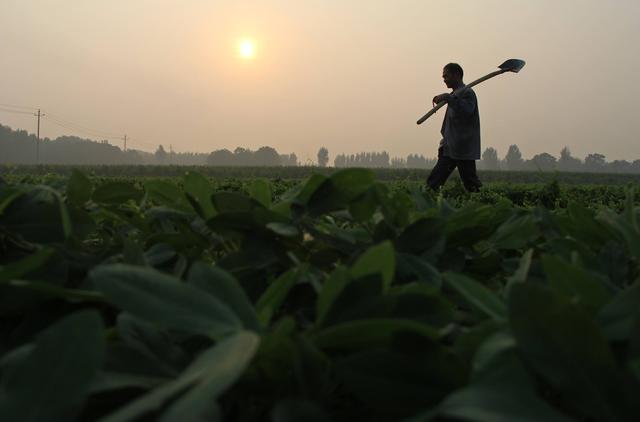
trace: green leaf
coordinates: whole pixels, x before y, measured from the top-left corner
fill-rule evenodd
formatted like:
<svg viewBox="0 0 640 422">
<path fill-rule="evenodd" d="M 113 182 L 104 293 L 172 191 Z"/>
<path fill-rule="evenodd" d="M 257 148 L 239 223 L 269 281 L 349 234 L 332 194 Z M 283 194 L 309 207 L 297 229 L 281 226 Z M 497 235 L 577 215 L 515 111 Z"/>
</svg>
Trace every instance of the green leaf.
<svg viewBox="0 0 640 422">
<path fill-rule="evenodd" d="M 340 266 L 335 269 L 324 283 L 320 292 L 316 305 L 316 326 L 322 326 L 329 311 L 333 305 L 336 299 L 344 289 L 350 281 L 349 271 L 344 267 Z"/>
<path fill-rule="evenodd" d="M 405 319 L 395 319 L 391 318 L 383 319 L 377 319 L 371 318 L 369 319 L 350 321 L 332 326 L 319 331 L 311 335 L 311 338 L 318 347 L 322 349 L 341 350 L 362 350 L 374 347 L 389 345 L 395 335 L 402 332 L 410 332 L 433 339 L 437 339 L 439 337 L 437 332 L 428 325 Z"/>
<path fill-rule="evenodd" d="M 635 378 L 636 382 L 640 382 L 640 358 L 636 358 L 636 359 L 628 363 L 628 366 L 631 372 Z"/>
<path fill-rule="evenodd" d="M 261 204 L 252 198 L 240 193 L 232 192 L 217 192 L 212 195 L 211 199 L 216 210 L 220 213 L 245 213 L 250 212 L 257 208 L 263 208 Z"/>
<path fill-rule="evenodd" d="M 493 334 L 488 336 L 477 349 L 473 358 L 472 367 L 475 376 L 491 374 L 495 364 L 504 361 L 507 354 L 513 353 L 516 349 L 517 344 L 514 337 L 509 333 L 505 331 L 498 331 Z"/>
<path fill-rule="evenodd" d="M 427 217 L 429 218 L 422 218 L 414 222 L 405 228 L 398 238 L 396 244 L 399 251 L 417 255 L 422 254 L 425 252 L 434 254 L 440 252 L 444 247 L 445 240 L 444 223 L 443 219 L 439 218 Z"/>
<path fill-rule="evenodd" d="M 505 290 L 505 295 L 508 296 L 509 292 L 514 284 L 520 283 L 524 283 L 527 279 L 531 265 L 534 251 L 533 249 L 530 249 L 522 255 L 520 259 L 518 268 L 514 274 L 508 278 L 507 283 Z"/>
<path fill-rule="evenodd" d="M 511 422 L 516 420 L 521 422 L 558 421 L 568 422 L 572 420 L 559 413 L 532 393 L 525 393 L 513 392 L 495 385 L 488 386 L 482 384 L 469 387 L 459 391 L 445 400 L 438 414 L 456 420 L 465 420 L 477 422 Z"/>
<path fill-rule="evenodd" d="M 504 224 L 506 219 L 513 214 L 513 210 L 507 208 L 502 204 L 486 205 L 473 202 L 456 211 L 446 219 L 446 239 L 448 247 L 471 246 L 490 237 L 497 230 L 500 225 Z"/>
<path fill-rule="evenodd" d="M 69 201 L 77 205 L 81 205 L 87 202 L 91 197 L 93 187 L 89 178 L 80 171 L 76 169 L 72 169 L 72 173 L 67 184 L 66 195 Z"/>
<path fill-rule="evenodd" d="M 441 328 L 453 323 L 454 317 L 454 312 L 453 307 L 443 296 L 440 292 L 433 287 L 424 283 L 411 283 L 394 287 L 388 294 L 393 300 L 392 317 L 397 318 L 410 319 L 427 324 L 432 327 Z"/>
<path fill-rule="evenodd" d="M 189 333 L 203 334 L 216 339 L 242 329 L 242 323 L 226 304 L 213 296 L 204 294 L 198 288 L 185 284 L 178 279 L 149 268 L 143 268 L 119 264 L 100 266 L 91 271 L 89 277 L 110 302 L 122 309 L 144 320 L 152 322 L 162 327 L 182 330 Z"/>
<path fill-rule="evenodd" d="M 2 218 L 2 225 L 11 232 L 19 234 L 26 240 L 31 242 L 46 243 L 62 242 L 69 238 L 72 232 L 69 212 L 59 193 L 48 186 L 40 185 L 31 187 L 24 194 L 14 199 L 6 209 Z"/>
<path fill-rule="evenodd" d="M 404 227 L 410 224 L 410 212 L 414 209 L 415 205 L 409 194 L 401 190 L 397 190 L 391 193 L 384 189 L 379 188 L 380 185 L 376 185 L 376 189 L 378 194 L 378 199 L 381 204 L 381 211 L 387 223 L 395 227 Z"/>
<path fill-rule="evenodd" d="M 601 309 L 597 317 L 600 327 L 607 338 L 611 341 L 627 341 L 631 338 L 635 323 L 640 319 L 640 282 L 635 282 L 632 286 L 620 292 L 607 304 Z"/>
<path fill-rule="evenodd" d="M 369 220 L 373 216 L 375 212 L 378 207 L 377 196 L 375 189 L 369 189 L 366 193 L 359 198 L 351 202 L 349 206 L 349 212 L 357 221 L 364 222 Z"/>
<path fill-rule="evenodd" d="M 246 294 L 238 282 L 232 275 L 217 267 L 206 264 L 202 262 L 197 262 L 192 266 L 188 276 L 188 283 L 197 287 L 210 294 L 224 303 L 238 316 L 246 329 L 257 331 L 261 329 L 254 308 Z"/>
<path fill-rule="evenodd" d="M 289 191 L 285 193 L 283 197 L 283 201 L 290 199 L 301 205 L 306 205 L 313 194 L 318 188 L 321 185 L 329 178 L 320 174 L 312 174 L 306 182 L 302 186 L 293 188 Z"/>
<path fill-rule="evenodd" d="M 217 413 L 212 403 L 241 377 L 257 352 L 261 337 L 249 332 L 241 332 L 215 346 L 219 349 L 215 354 L 215 359 L 210 354 L 207 360 L 209 361 L 203 369 L 204 373 L 199 383 L 173 403 L 160 419 L 160 422 L 184 422 L 186 414 L 193 417 L 210 415 Z"/>
<path fill-rule="evenodd" d="M 300 231 L 294 226 L 289 224 L 276 222 L 266 224 L 266 228 L 275 233 L 283 237 L 296 237 L 300 235 Z"/>
<path fill-rule="evenodd" d="M 25 193 L 22 189 L 8 188 L 3 187 L 0 193 L 0 217 L 6 208 L 14 201 Z"/>
<path fill-rule="evenodd" d="M 542 262 L 549 284 L 553 291 L 576 303 L 580 303 L 591 309 L 597 310 L 610 300 L 611 296 L 604 283 L 596 278 L 582 267 L 571 264 L 557 257 L 547 255 L 542 257 Z"/>
<path fill-rule="evenodd" d="M 565 298 L 553 294 L 542 286 L 531 283 L 515 284 L 509 298 L 509 313 L 512 332 L 518 343 L 519 350 L 528 365 L 552 387 L 563 395 L 565 404 L 586 417 L 608 421 L 627 420 L 621 416 L 630 411 L 625 404 L 621 389 L 622 383 L 618 371 L 616 360 L 605 339 L 594 322 L 582 307 L 571 303 Z"/>
<path fill-rule="evenodd" d="M 0 283 L 3 283 L 22 278 L 31 273 L 39 269 L 48 262 L 55 252 L 55 250 L 48 248 L 43 248 L 17 262 L 14 262 L 4 266 L 0 266 Z"/>
<path fill-rule="evenodd" d="M 614 237 L 615 231 L 602 222 L 597 219 L 595 211 L 584 206 L 574 201 L 570 201 L 567 208 L 569 218 L 562 225 L 566 225 L 572 237 L 577 238 L 582 244 L 587 244 L 593 248 L 597 248 Z"/>
<path fill-rule="evenodd" d="M 559 413 L 537 396 L 528 378 L 525 370 L 513 351 L 510 356 L 503 357 L 499 367 L 492 369 L 490 376 L 453 393 L 445 399 L 436 411 L 431 411 L 432 416 L 436 414 L 447 419 L 475 421 L 480 422 L 509 422 L 513 421 L 534 422 L 543 421 L 556 422 L 569 422 L 570 419 Z M 417 417 L 414 421 L 432 419 Z"/>
<path fill-rule="evenodd" d="M 94 191 L 92 195 L 93 202 L 94 201 L 101 204 L 118 205 L 126 202 L 130 200 L 137 202 L 142 198 L 143 192 L 135 187 L 131 182 L 125 182 L 115 181 L 113 182 L 108 182 L 98 186 Z"/>
<path fill-rule="evenodd" d="M 539 232 L 536 226 L 533 214 L 526 214 L 524 215 L 515 215 L 500 226 L 490 240 L 494 245 L 496 249 L 520 249 L 528 245 L 539 236 Z"/>
<path fill-rule="evenodd" d="M 56 197 L 58 202 L 61 219 L 63 230 L 64 235 L 65 239 L 70 239 L 72 232 L 72 226 L 70 214 L 68 209 L 61 196 L 56 192 Z"/>
<path fill-rule="evenodd" d="M 2 385 L 3 394 L 0 398 L 0 419 L 4 421 L 51 421 L 74 420 L 84 401 L 91 383 L 104 360 L 105 352 L 105 344 L 103 336 L 103 326 L 99 316 L 95 311 L 83 311 L 68 316 L 51 326 L 36 339 L 35 346 L 23 360 L 3 372 Z"/>
<path fill-rule="evenodd" d="M 355 279 L 349 277 L 347 283 L 343 285 L 338 284 L 330 287 L 338 289 L 330 294 L 335 295 L 329 299 L 332 301 L 326 305 L 328 306 L 326 313 L 322 314 L 321 325 L 317 326 L 328 326 L 354 320 L 359 320 L 367 318 L 386 318 L 392 316 L 395 303 L 395 298 L 389 295 L 385 295 L 383 291 L 383 282 L 379 273 Z"/>
<path fill-rule="evenodd" d="M 26 289 L 46 297 L 59 298 L 71 301 L 102 302 L 106 299 L 104 297 L 101 293 L 89 290 L 71 289 L 63 288 L 50 283 L 22 280 L 11 280 L 6 282 L 6 285 L 9 286 L 22 289 Z"/>
<path fill-rule="evenodd" d="M 319 215 L 340 209 L 346 209 L 350 203 L 368 190 L 374 184 L 374 175 L 372 171 L 365 169 L 352 168 L 339 171 L 331 175 L 329 179 L 324 180 L 313 192 L 309 199 L 307 206 L 313 215 Z"/>
<path fill-rule="evenodd" d="M 199 208 L 201 217 L 206 220 L 212 218 L 216 212 L 210 197 L 214 191 L 208 179 L 199 173 L 187 171 L 183 180 L 185 194 L 195 202 Z"/>
<path fill-rule="evenodd" d="M 317 404 L 309 400 L 293 399 L 287 399 L 279 401 L 272 411 L 271 422 L 298 422 L 302 421 L 309 422 L 329 422 L 333 420 L 329 414 Z"/>
<path fill-rule="evenodd" d="M 297 268 L 293 268 L 283 274 L 270 284 L 266 291 L 262 295 L 257 302 L 256 307 L 256 311 L 258 315 L 258 319 L 263 326 L 268 326 L 274 314 L 280 307 L 283 303 L 291 289 L 296 284 L 300 270 Z"/>
<path fill-rule="evenodd" d="M 264 207 L 269 208 L 272 202 L 272 198 L 271 185 L 266 180 L 260 179 L 255 179 L 251 184 L 249 188 L 249 195 L 258 202 L 262 204 Z"/>
<path fill-rule="evenodd" d="M 396 272 L 395 276 L 398 282 L 413 282 L 415 281 L 427 284 L 435 288 L 440 288 L 442 284 L 442 278 L 439 271 L 432 265 L 424 259 L 411 254 L 397 253 L 396 256 Z"/>
<path fill-rule="evenodd" d="M 168 378 L 174 378 L 191 358 L 174 339 L 167 330 L 160 329 L 151 323 L 143 321 L 124 311 L 118 315 L 116 327 L 119 342 L 113 345 L 109 355 L 111 359 L 109 369 L 115 372 L 128 373 L 135 375 L 143 375 Z M 130 355 L 130 350 L 134 350 L 145 361 L 141 366 L 139 359 L 127 359 Z M 116 350 L 118 346 L 127 351 L 117 356 Z M 113 362 L 115 358 L 121 357 L 120 361 Z M 151 371 L 144 371 L 151 368 Z"/>
<path fill-rule="evenodd" d="M 638 224 L 634 199 L 634 190 L 632 187 L 628 187 L 626 192 L 625 199 L 625 206 L 623 212 L 624 217 L 627 222 L 633 230 L 633 231 L 637 233 L 640 231 L 640 227 Z"/>
<path fill-rule="evenodd" d="M 369 411 L 374 411 L 369 415 L 375 415 L 374 420 L 401 420 L 416 413 L 422 408 L 434 406 L 450 393 L 465 384 L 466 376 L 463 363 L 435 340 L 429 337 L 412 332 L 398 332 L 389 347 L 371 347 L 355 353 L 351 353 L 333 364 L 338 378 L 344 386 L 344 391 L 355 395 Z"/>
<path fill-rule="evenodd" d="M 497 321 L 505 320 L 507 316 L 507 311 L 504 302 L 493 292 L 483 285 L 472 279 L 463 275 L 449 272 L 443 275 L 445 282 L 458 292 L 468 303 L 478 310 Z"/>
<path fill-rule="evenodd" d="M 144 183 L 144 188 L 148 198 L 156 205 L 164 206 L 182 211 L 189 212 L 192 208 L 186 199 L 183 192 L 179 187 L 172 183 L 159 180 L 150 180 Z"/>
<path fill-rule="evenodd" d="M 612 229 L 615 232 L 626 242 L 628 250 L 633 257 L 638 258 L 640 257 L 640 232 L 637 227 L 638 224 L 634 225 L 633 221 L 629 221 L 629 217 L 625 214 L 621 215 L 616 214 L 613 210 L 605 209 L 600 214 L 598 217 L 598 221 L 602 222 Z"/>
<path fill-rule="evenodd" d="M 158 409 L 173 397 L 186 390 L 184 394 L 173 402 L 159 420 L 165 422 L 185 420 L 185 414 L 200 420 L 203 415 L 211 415 L 211 411 L 215 411 L 217 397 L 234 384 L 243 373 L 256 352 L 260 340 L 258 336 L 250 332 L 240 331 L 225 339 L 203 353 L 177 378 L 151 391 L 105 418 L 101 422 L 125 422 L 137 419 L 151 411 Z"/>
<path fill-rule="evenodd" d="M 386 292 L 391 285 L 395 271 L 395 254 L 393 246 L 390 241 L 386 241 L 378 245 L 373 246 L 362 254 L 358 258 L 351 268 L 350 273 L 352 278 L 358 278 L 374 274 L 380 275 L 383 281 L 383 288 Z"/>
</svg>

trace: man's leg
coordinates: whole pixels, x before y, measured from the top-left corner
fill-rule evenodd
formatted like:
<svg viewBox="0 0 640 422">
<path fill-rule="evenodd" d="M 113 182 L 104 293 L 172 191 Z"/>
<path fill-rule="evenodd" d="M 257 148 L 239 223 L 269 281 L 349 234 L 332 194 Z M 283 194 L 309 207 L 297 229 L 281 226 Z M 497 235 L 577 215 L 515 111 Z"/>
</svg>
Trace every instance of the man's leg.
<svg viewBox="0 0 640 422">
<path fill-rule="evenodd" d="M 430 188 L 434 190 L 438 190 L 446 181 L 455 168 L 456 166 L 455 160 L 453 160 L 449 157 L 442 155 L 442 147 L 440 147 L 438 154 L 438 160 L 436 164 L 429 175 L 427 180 L 427 184 Z"/>
<path fill-rule="evenodd" d="M 482 184 L 477 175 L 476 170 L 476 164 L 475 160 L 457 160 L 457 165 L 458 171 L 463 182 L 465 189 L 470 192 L 478 192 Z"/>
</svg>

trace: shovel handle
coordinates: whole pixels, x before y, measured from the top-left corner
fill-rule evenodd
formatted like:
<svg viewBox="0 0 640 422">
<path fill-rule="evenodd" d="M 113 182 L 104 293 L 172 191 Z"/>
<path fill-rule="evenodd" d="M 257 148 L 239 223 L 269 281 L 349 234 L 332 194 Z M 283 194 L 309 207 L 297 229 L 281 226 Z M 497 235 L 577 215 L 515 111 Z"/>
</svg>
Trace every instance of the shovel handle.
<svg viewBox="0 0 640 422">
<path fill-rule="evenodd" d="M 453 92 L 452 95 L 460 94 L 465 90 L 496 76 L 506 72 L 507 70 L 499 70 L 493 72 L 478 79 Z M 442 107 L 448 102 L 442 101 L 434 107 L 427 113 L 420 118 L 416 123 L 419 125 L 421 124 L 434 114 Z"/>
<path fill-rule="evenodd" d="M 434 114 L 447 103 L 446 101 L 442 101 L 435 106 L 427 113 L 420 118 L 417 122 L 418 125 L 422 124 L 422 123 Z"/>
</svg>

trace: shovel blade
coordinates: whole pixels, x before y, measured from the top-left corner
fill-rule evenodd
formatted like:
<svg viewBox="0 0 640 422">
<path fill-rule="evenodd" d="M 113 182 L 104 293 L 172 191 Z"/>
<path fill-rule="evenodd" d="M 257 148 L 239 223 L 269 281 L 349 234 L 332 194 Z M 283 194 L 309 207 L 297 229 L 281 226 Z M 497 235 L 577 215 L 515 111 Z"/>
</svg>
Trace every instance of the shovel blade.
<svg viewBox="0 0 640 422">
<path fill-rule="evenodd" d="M 500 69 L 504 71 L 508 71 L 512 72 L 517 73 L 524 67 L 526 63 L 524 60 L 516 59 L 509 59 L 499 66 Z"/>
</svg>

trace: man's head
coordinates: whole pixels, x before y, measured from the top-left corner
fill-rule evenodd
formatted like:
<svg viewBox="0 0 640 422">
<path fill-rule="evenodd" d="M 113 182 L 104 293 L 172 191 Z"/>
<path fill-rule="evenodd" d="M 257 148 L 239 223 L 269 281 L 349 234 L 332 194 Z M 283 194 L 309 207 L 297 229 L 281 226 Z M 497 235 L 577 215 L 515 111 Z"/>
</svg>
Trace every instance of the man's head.
<svg viewBox="0 0 640 422">
<path fill-rule="evenodd" d="M 450 63 L 444 66 L 442 75 L 444 82 L 448 88 L 455 89 L 463 84 L 463 69 L 459 64 L 455 63 Z"/>
</svg>

